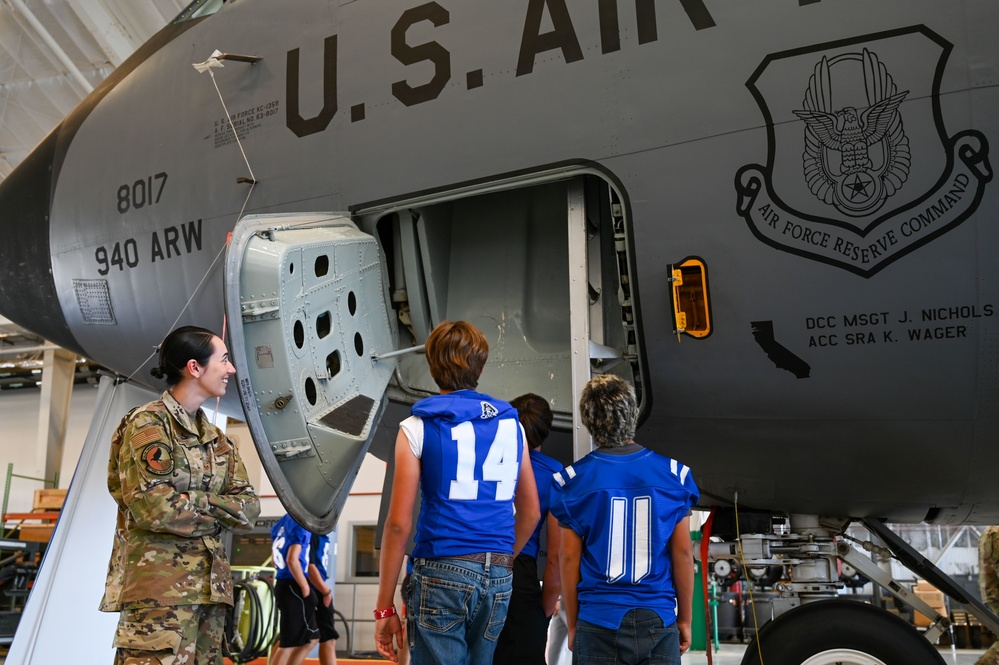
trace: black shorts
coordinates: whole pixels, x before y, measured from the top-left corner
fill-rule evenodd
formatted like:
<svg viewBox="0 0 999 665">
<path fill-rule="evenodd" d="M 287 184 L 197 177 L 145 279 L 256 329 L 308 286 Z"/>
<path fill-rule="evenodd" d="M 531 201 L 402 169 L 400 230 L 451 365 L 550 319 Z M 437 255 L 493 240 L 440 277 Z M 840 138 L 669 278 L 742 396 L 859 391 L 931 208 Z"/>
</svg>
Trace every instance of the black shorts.
<svg viewBox="0 0 999 665">
<path fill-rule="evenodd" d="M 309 598 L 303 598 L 299 586 L 294 580 L 278 579 L 275 582 L 275 597 L 280 614 L 280 646 L 285 648 L 305 645 L 319 638 L 319 630 L 317 626 L 314 598 L 316 594 L 314 590 L 310 594 Z"/>
<path fill-rule="evenodd" d="M 339 639 L 339 634 L 334 625 L 334 607 L 332 601 L 328 607 L 324 604 L 323 595 L 312 585 L 311 597 L 315 599 L 314 605 L 316 618 L 316 622 L 318 626 L 320 642 Z"/>
</svg>

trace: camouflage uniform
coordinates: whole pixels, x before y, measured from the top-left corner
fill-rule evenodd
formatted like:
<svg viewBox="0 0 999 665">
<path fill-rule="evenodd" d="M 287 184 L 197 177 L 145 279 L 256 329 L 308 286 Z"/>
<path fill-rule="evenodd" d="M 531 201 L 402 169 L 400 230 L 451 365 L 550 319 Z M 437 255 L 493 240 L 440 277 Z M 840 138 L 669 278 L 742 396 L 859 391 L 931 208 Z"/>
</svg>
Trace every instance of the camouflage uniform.
<svg viewBox="0 0 999 665">
<path fill-rule="evenodd" d="M 142 664 L 149 663 L 222 664 L 221 643 L 226 607 L 233 603 L 233 586 L 229 562 L 220 535 L 223 529 L 249 530 L 261 507 L 234 445 L 199 411 L 193 419 L 167 391 L 160 399 L 133 410 L 123 419 L 112 439 L 108 476 L 109 491 L 120 507 L 101 611 L 122 611 L 114 643 L 119 652 L 115 663 Z"/>
<path fill-rule="evenodd" d="M 995 613 L 999 614 L 999 526 L 989 526 L 983 532 L 978 544 L 979 558 L 979 586 L 983 603 L 989 607 Z M 976 661 L 976 665 L 999 665 L 999 639 Z"/>
</svg>

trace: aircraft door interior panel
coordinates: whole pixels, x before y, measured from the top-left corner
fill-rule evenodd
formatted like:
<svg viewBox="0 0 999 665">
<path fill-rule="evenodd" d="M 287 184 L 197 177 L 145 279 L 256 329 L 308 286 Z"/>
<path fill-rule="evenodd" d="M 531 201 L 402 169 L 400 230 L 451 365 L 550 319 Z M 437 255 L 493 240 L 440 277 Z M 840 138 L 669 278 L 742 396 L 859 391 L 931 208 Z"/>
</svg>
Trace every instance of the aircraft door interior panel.
<svg viewBox="0 0 999 665">
<path fill-rule="evenodd" d="M 349 219 L 328 214 L 248 216 L 237 225 L 226 258 L 226 307 L 230 329 L 230 347 L 248 426 L 265 469 L 286 508 L 303 526 L 324 534 L 334 527 L 384 408 L 384 391 L 395 367 L 395 359 L 377 357 L 395 351 L 395 337 L 388 311 L 381 256 L 375 239 L 357 229 Z"/>
</svg>

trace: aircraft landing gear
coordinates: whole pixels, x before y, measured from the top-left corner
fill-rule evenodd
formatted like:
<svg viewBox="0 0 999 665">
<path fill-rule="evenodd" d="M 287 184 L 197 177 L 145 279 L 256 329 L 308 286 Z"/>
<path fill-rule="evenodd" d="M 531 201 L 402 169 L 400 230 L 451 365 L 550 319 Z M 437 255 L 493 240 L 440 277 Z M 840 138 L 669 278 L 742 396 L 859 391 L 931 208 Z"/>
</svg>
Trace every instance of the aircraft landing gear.
<svg viewBox="0 0 999 665">
<path fill-rule="evenodd" d="M 955 584 L 878 520 L 863 520 L 866 527 L 887 545 L 883 546 L 846 536 L 847 519 L 789 514 L 784 534 L 755 523 L 759 533 L 741 534 L 739 544 L 727 542 L 708 544 L 712 559 L 740 557 L 744 568 L 778 567 L 786 571 L 783 579 L 772 586 L 778 595 L 769 602 L 773 620 L 762 626 L 744 657 L 741 665 L 944 665 L 934 643 L 950 621 L 879 567 L 865 552 L 895 558 L 945 592 L 980 619 L 984 625 L 993 625 L 990 611 L 977 607 Z M 868 579 L 931 621 L 925 633 L 881 608 L 839 596 L 844 585 L 837 559 Z"/>
<path fill-rule="evenodd" d="M 803 605 L 787 612 L 766 624 L 747 648 L 741 665 L 761 665 L 760 650 L 766 665 L 943 665 L 944 661 L 934 646 L 921 636 L 916 629 L 901 619 L 883 610 L 854 601 L 842 600 L 824 600 Z"/>
</svg>

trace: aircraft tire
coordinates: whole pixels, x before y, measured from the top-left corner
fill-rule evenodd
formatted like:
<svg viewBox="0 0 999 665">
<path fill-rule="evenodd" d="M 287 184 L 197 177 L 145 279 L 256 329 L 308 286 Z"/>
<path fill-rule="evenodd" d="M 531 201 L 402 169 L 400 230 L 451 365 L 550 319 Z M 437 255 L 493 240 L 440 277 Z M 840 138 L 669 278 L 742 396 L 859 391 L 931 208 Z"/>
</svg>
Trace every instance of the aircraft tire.
<svg viewBox="0 0 999 665">
<path fill-rule="evenodd" d="M 914 627 L 892 614 L 857 601 L 840 600 L 815 601 L 796 608 L 767 623 L 747 648 L 741 665 L 761 665 L 760 650 L 766 665 L 944 665 L 944 661 L 936 649 Z"/>
</svg>

